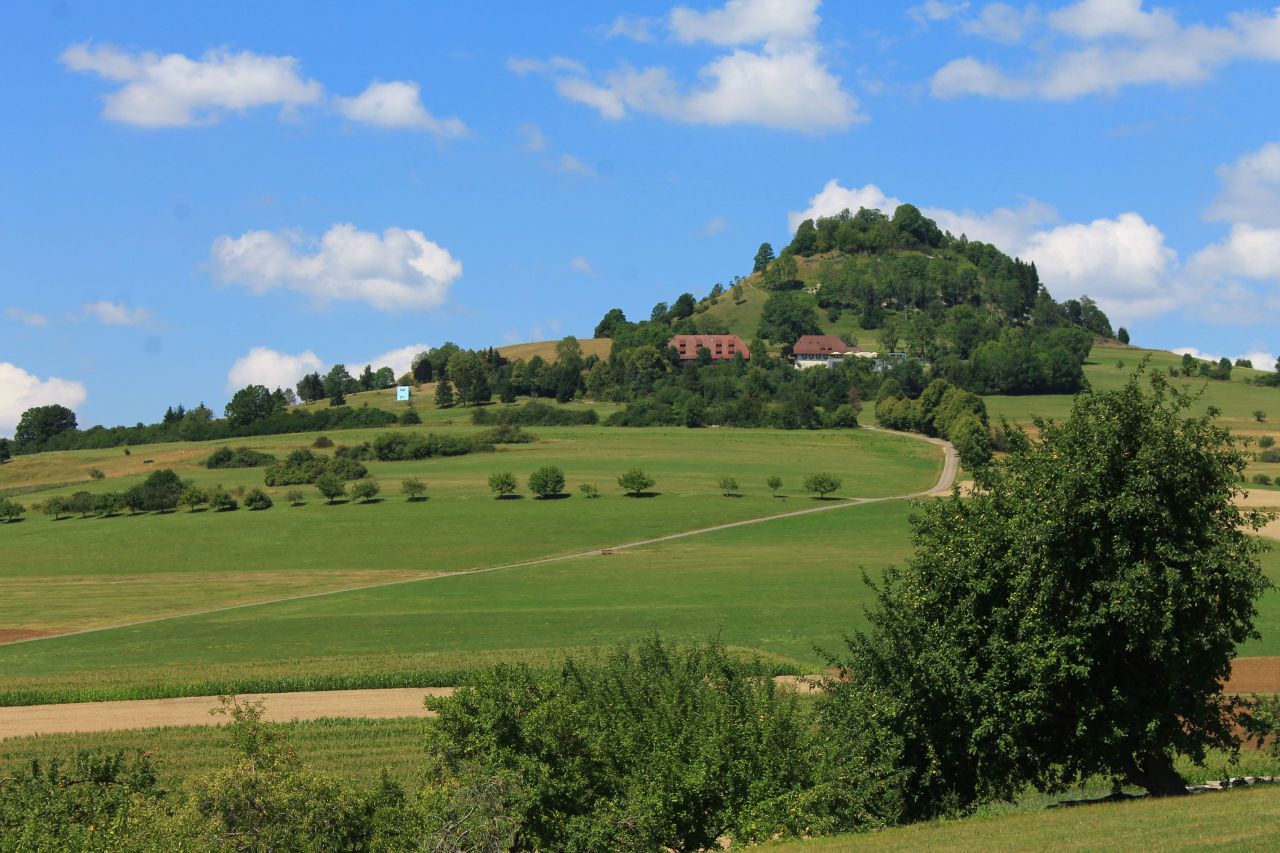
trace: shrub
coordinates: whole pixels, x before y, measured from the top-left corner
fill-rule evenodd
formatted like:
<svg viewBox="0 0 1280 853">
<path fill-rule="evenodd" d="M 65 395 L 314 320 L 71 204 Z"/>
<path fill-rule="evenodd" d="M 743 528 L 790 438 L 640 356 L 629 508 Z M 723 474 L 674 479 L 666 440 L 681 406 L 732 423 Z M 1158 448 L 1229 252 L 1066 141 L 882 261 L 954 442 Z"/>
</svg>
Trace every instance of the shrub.
<svg viewBox="0 0 1280 853">
<path fill-rule="evenodd" d="M 5 519 L 6 523 L 17 519 L 26 512 L 26 508 L 21 504 L 11 500 L 0 498 L 0 518 Z"/>
<path fill-rule="evenodd" d="M 1259 437 L 1258 442 L 1259 448 L 1266 449 L 1271 448 L 1275 443 L 1274 437 L 1269 435 Z"/>
<path fill-rule="evenodd" d="M 625 492 L 634 497 L 655 485 L 655 480 L 647 475 L 643 470 L 637 468 L 628 470 L 618 477 L 617 481 L 619 485 Z"/>
<path fill-rule="evenodd" d="M 208 491 L 208 502 L 212 510 L 216 512 L 233 511 L 238 509 L 238 502 L 227 490 L 220 486 L 215 486 Z"/>
<path fill-rule="evenodd" d="M 102 493 L 94 497 L 94 512 L 105 518 L 110 517 L 119 511 L 122 505 L 122 500 L 120 495 L 116 493 Z"/>
<path fill-rule="evenodd" d="M 346 490 L 345 483 L 342 479 L 331 473 L 324 473 L 315 479 L 315 485 L 328 504 L 332 504 L 337 499 L 345 495 Z"/>
<path fill-rule="evenodd" d="M 535 435 L 525 432 L 518 426 L 510 424 L 500 424 L 475 434 L 473 440 L 479 443 L 492 445 L 503 444 L 520 444 L 529 443 L 537 440 Z"/>
<path fill-rule="evenodd" d="M 304 493 L 298 489 L 291 489 L 286 492 L 285 499 L 291 505 L 295 506 L 300 504 L 304 501 L 305 497 Z"/>
<path fill-rule="evenodd" d="M 443 436 L 432 433 L 425 435 L 418 435 L 402 432 L 381 434 L 375 438 L 372 447 L 375 457 L 382 461 L 396 461 L 417 460 L 435 457 L 448 457 L 465 455 L 476 451 L 493 450 L 492 445 L 482 444 L 471 438 L 459 436 Z"/>
<path fill-rule="evenodd" d="M 480 408 L 474 409 L 471 415 L 472 423 L 478 425 L 490 425 L 505 424 L 529 426 L 556 426 L 593 425 L 599 422 L 599 415 L 594 409 L 580 410 L 569 409 L 536 400 L 533 400 L 522 406 L 511 406 Z"/>
<path fill-rule="evenodd" d="M 380 492 L 380 485 L 375 478 L 367 478 L 356 482 L 352 487 L 352 497 L 366 503 L 373 501 Z"/>
<path fill-rule="evenodd" d="M 93 480 L 98 481 L 105 479 L 107 475 L 100 469 L 95 467 L 90 469 L 88 472 L 88 476 Z"/>
<path fill-rule="evenodd" d="M 1266 474 L 1260 473 L 1253 475 L 1252 480 L 1255 484 L 1264 485 L 1271 485 L 1272 481 L 1272 478 Z"/>
<path fill-rule="evenodd" d="M 427 490 L 426 484 L 421 480 L 417 478 L 406 478 L 401 483 L 401 493 L 406 496 L 409 501 L 416 501 L 421 499 L 425 494 Z"/>
<path fill-rule="evenodd" d="M 400 415 L 399 422 L 402 425 L 418 425 L 422 423 L 421 417 L 414 408 L 409 408 Z"/>
<path fill-rule="evenodd" d="M 181 504 L 189 507 L 190 511 L 194 512 L 197 507 L 207 502 L 208 496 L 205 490 L 198 487 L 188 481 L 184 486 L 180 499 Z"/>
<path fill-rule="evenodd" d="M 558 466 L 545 466 L 538 469 L 531 474 L 528 483 L 528 488 L 539 498 L 547 498 L 557 496 L 563 493 L 565 485 L 565 474 Z"/>
<path fill-rule="evenodd" d="M 683 647 L 665 646 L 655 635 L 634 647 L 620 646 L 602 657 L 567 661 L 556 671 L 538 675 L 524 666 L 499 666 L 449 698 L 427 700 L 439 716 L 428 730 L 429 784 L 447 785 L 478 778 L 515 780 L 508 808 L 517 818 L 521 846 L 544 850 L 690 850 L 718 848 L 717 839 L 729 835 L 734 847 L 782 834 L 798 834 L 822 825 L 822 816 L 803 792 L 813 778 L 813 735 L 793 693 L 778 691 L 761 662 L 745 663 L 731 657 L 719 642 Z M 858 788 L 862 780 L 845 780 L 845 788 Z"/>
<path fill-rule="evenodd" d="M 254 488 L 248 492 L 244 499 L 244 503 L 247 509 L 254 511 L 263 510 L 271 508 L 273 504 L 271 497 L 262 490 L 258 488 Z"/>
<path fill-rule="evenodd" d="M 1280 462 L 1280 448 L 1274 448 L 1274 447 L 1264 451 L 1259 455 L 1259 459 L 1264 462 L 1271 463 Z"/>
<path fill-rule="evenodd" d="M 229 447 L 223 446 L 210 455 L 206 461 L 206 467 L 210 469 L 229 468 L 244 468 L 259 467 L 270 464 L 276 461 L 276 457 L 268 453 L 253 450 L 247 447 L 240 447 L 233 450 Z"/>
<path fill-rule="evenodd" d="M 82 518 L 87 516 L 92 512 L 93 506 L 93 495 L 86 491 L 79 491 L 74 493 L 67 499 L 66 508 L 68 512 L 80 515 Z"/>
<path fill-rule="evenodd" d="M 312 443 L 312 447 L 317 448 L 328 448 L 333 446 L 334 442 L 326 436 L 322 435 L 316 438 Z"/>
<path fill-rule="evenodd" d="M 498 472 L 490 475 L 488 479 L 488 485 L 491 491 L 499 498 L 504 498 L 513 494 L 518 490 L 518 483 L 514 475 L 510 472 Z"/>
<path fill-rule="evenodd" d="M 949 430 L 950 438 L 965 469 L 972 472 L 978 468 L 989 463 L 993 457 L 989 432 L 976 418 L 968 414 L 964 414 L 951 423 Z"/>
<path fill-rule="evenodd" d="M 296 449 L 283 460 L 268 467 L 264 476 L 265 486 L 279 486 L 313 484 L 323 474 L 331 474 L 342 480 L 352 480 L 359 479 L 367 475 L 367 469 L 361 463 L 350 458 L 336 455 L 331 458 L 319 457 L 307 449 Z"/>
<path fill-rule="evenodd" d="M 717 484 L 721 493 L 727 497 L 731 496 L 737 492 L 739 484 L 735 477 L 727 475 L 719 477 Z"/>
<path fill-rule="evenodd" d="M 766 484 L 772 495 L 776 497 L 783 485 L 781 477 L 774 475 L 767 477 Z"/>
<path fill-rule="evenodd" d="M 587 499 L 594 499 L 600 497 L 600 491 L 596 485 L 589 483 L 584 483 L 579 486 L 580 493 Z"/>
<path fill-rule="evenodd" d="M 808 492 L 817 494 L 820 499 L 825 499 L 826 495 L 838 491 L 842 486 L 842 480 L 828 473 L 814 473 L 806 476 L 803 482 L 804 489 Z"/>
<path fill-rule="evenodd" d="M 334 453 L 335 458 L 338 458 L 357 461 L 363 461 L 375 459 L 376 455 L 370 442 L 366 441 L 356 445 L 338 445 Z"/>
</svg>

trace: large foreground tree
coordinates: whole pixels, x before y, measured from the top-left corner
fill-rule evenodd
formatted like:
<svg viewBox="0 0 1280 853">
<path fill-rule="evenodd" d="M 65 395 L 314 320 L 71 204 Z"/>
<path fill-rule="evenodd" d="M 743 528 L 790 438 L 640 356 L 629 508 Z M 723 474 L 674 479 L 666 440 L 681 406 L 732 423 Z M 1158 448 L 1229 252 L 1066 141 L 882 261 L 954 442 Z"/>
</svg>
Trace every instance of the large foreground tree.
<svg viewBox="0 0 1280 853">
<path fill-rule="evenodd" d="M 1266 520 L 1233 504 L 1248 456 L 1210 413 L 1194 418 L 1187 411 L 1198 402 L 1154 376 L 1144 383 L 1141 370 L 1121 390 L 1080 395 L 1065 423 L 1037 422 L 1038 439 L 1016 431 L 1008 457 L 976 471 L 974 495 L 929 502 L 913 520 L 918 550 L 904 569 L 888 571 L 869 614 L 870 630 L 849 637 L 849 681 L 834 688 L 883 711 L 882 725 L 901 746 L 909 770 L 907 818 L 971 809 L 983 801 L 1013 797 L 1028 784 L 1050 792 L 1097 773 L 1163 795 L 1186 791 L 1172 760 L 1179 753 L 1201 761 L 1208 747 L 1235 748 L 1239 702 L 1222 691 L 1239 644 L 1255 636 L 1255 603 L 1269 585 L 1258 562 L 1265 545 L 1251 533 Z"/>
</svg>

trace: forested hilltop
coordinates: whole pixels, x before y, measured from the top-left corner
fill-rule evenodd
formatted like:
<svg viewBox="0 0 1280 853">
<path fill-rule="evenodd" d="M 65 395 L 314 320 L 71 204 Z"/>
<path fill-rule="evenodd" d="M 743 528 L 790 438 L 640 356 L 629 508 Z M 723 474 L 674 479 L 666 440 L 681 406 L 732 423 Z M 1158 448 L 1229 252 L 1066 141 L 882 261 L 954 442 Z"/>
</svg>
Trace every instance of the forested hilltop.
<svg viewBox="0 0 1280 853">
<path fill-rule="evenodd" d="M 573 337 L 560 342 L 553 359 L 508 360 L 493 349 L 465 350 L 450 342 L 417 355 L 410 373 L 396 378 L 391 368 L 368 365 L 355 377 L 342 365 L 304 377 L 294 389 L 250 385 L 236 393 L 219 419 L 204 405 L 170 408 L 159 422 L 128 427 L 78 429 L 74 414 L 57 405 L 30 410 L 19 425 L 14 452 L 143 444 L 161 441 L 224 439 L 264 434 L 389 425 L 399 418 L 390 412 L 347 406 L 346 395 L 404 384 L 434 383 L 435 407 L 472 406 L 527 397 L 609 402 L 626 406 L 604 422 L 618 426 L 658 425 L 823 428 L 856 426 L 863 399 L 915 400 L 933 380 L 972 394 L 1074 393 L 1084 387 L 1083 363 L 1095 339 L 1113 337 L 1109 320 L 1088 296 L 1057 303 L 1041 284 L 1035 265 L 1010 257 L 994 246 L 943 232 L 915 207 L 904 203 L 890 215 L 869 208 L 803 222 L 778 256 L 766 242 L 753 257 L 751 274 L 714 285 L 702 299 L 688 292 L 654 307 L 648 318 L 632 323 L 618 307 L 605 313 L 593 336 L 612 340 L 608 357 L 585 353 Z M 850 358 L 827 369 L 796 371 L 790 363 L 791 347 L 803 334 L 840 334 L 846 342 L 895 358 Z M 709 351 L 684 360 L 667 344 L 679 334 L 735 334 L 747 342 L 750 355 L 716 360 Z M 478 416 L 482 422 L 515 418 L 499 410 Z M 985 427 L 985 413 L 970 401 L 965 404 Z M 327 408 L 297 407 L 327 400 Z M 1113 336 L 1128 342 L 1122 328 Z M 411 408 L 403 420 L 415 423 Z"/>
</svg>

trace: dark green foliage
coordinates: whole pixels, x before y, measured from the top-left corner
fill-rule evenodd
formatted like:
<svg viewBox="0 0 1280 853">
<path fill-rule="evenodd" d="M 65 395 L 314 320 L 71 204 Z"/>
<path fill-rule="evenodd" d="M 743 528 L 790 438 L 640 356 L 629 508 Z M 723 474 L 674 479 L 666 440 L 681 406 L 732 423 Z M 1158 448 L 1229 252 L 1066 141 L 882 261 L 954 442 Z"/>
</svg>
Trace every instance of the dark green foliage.
<svg viewBox="0 0 1280 853">
<path fill-rule="evenodd" d="M 793 344 L 800 337 L 807 334 L 819 334 L 821 330 L 816 308 L 813 302 L 807 295 L 791 292 L 773 293 L 765 303 L 757 333 L 760 337 L 776 343 Z"/>
<path fill-rule="evenodd" d="M 65 507 L 67 512 L 85 517 L 89 515 L 93 510 L 93 495 L 86 491 L 79 491 L 74 493 L 66 499 Z"/>
<path fill-rule="evenodd" d="M 600 497 L 600 493 L 599 489 L 595 484 L 587 483 L 582 483 L 579 487 L 580 492 L 586 499 L 595 499 Z"/>
<path fill-rule="evenodd" d="M 900 745 L 905 817 L 924 818 L 1014 796 L 1030 785 L 1048 792 L 1100 774 L 1162 794 L 1182 792 L 1184 786 L 1171 761 L 1176 752 L 1203 761 L 1206 747 L 1235 747 L 1237 700 L 1221 692 L 1238 645 L 1254 636 L 1255 602 L 1268 586 L 1257 556 L 1267 546 L 1250 534 L 1266 517 L 1233 505 L 1247 456 L 1212 416 L 1186 417 L 1193 400 L 1154 375 L 1147 391 L 1136 375 L 1123 390 L 1079 396 L 1066 423 L 1038 422 L 1039 439 L 1015 432 L 1006 458 L 976 470 L 974 495 L 928 502 L 913 519 L 918 550 L 905 568 L 888 570 L 868 617 L 871 628 L 851 636 L 843 666 L 856 675 L 843 687 L 876 709 Z"/>
<path fill-rule="evenodd" d="M 1273 447 L 1262 452 L 1258 457 L 1260 461 L 1270 463 L 1280 462 L 1280 448 L 1275 448 Z"/>
<path fill-rule="evenodd" d="M 415 477 L 405 478 L 401 483 L 401 492 L 410 501 L 417 501 L 421 499 L 425 496 L 427 489 L 427 485 L 421 480 Z"/>
<path fill-rule="evenodd" d="M 1255 410 L 1252 414 L 1256 421 L 1260 423 L 1265 422 L 1267 417 L 1266 412 L 1261 410 Z"/>
<path fill-rule="evenodd" d="M 368 503 L 374 500 L 380 492 L 381 488 L 376 479 L 372 478 L 367 478 L 358 481 L 353 484 L 351 492 L 352 497 L 364 503 Z"/>
<path fill-rule="evenodd" d="M 26 512 L 26 508 L 21 504 L 6 498 L 0 498 L 0 518 L 4 518 L 6 522 L 10 522 L 19 518 Z"/>
<path fill-rule="evenodd" d="M 64 496 L 54 495 L 44 500 L 40 508 L 45 515 L 49 516 L 55 521 L 61 518 L 61 516 L 67 513 L 67 500 Z"/>
<path fill-rule="evenodd" d="M 457 400 L 463 407 L 490 401 L 492 397 L 492 376 L 490 367 L 478 353 L 470 351 L 459 351 L 449 359 L 447 373 L 456 393 Z"/>
<path fill-rule="evenodd" d="M 966 414 L 952 423 L 949 428 L 949 437 L 953 444 L 964 468 L 972 472 L 991 461 L 993 457 L 993 452 L 989 429 L 975 417 Z"/>
<path fill-rule="evenodd" d="M 206 467 L 210 469 L 225 468 L 247 468 L 264 466 L 276 462 L 276 457 L 272 454 L 253 450 L 247 447 L 240 447 L 233 450 L 229 447 L 223 446 L 210 455 L 206 461 Z"/>
<path fill-rule="evenodd" d="M 565 476 L 563 470 L 556 466 L 543 466 L 534 471 L 529 477 L 528 486 L 529 490 L 539 498 L 546 498 L 555 497 L 563 493 L 565 485 Z"/>
<path fill-rule="evenodd" d="M 722 494 L 727 497 L 736 494 L 739 488 L 739 484 L 736 478 L 730 475 L 723 475 L 717 479 L 717 487 Z"/>
<path fill-rule="evenodd" d="M 512 472 L 498 472 L 490 475 L 488 479 L 488 486 L 497 498 L 503 498 L 514 494 L 518 489 L 518 482 Z"/>
<path fill-rule="evenodd" d="M 770 243 L 766 242 L 761 244 L 755 256 L 753 263 L 753 273 L 762 273 L 775 258 L 774 251 Z"/>
<path fill-rule="evenodd" d="M 421 384 L 431 382 L 433 377 L 433 366 L 429 352 L 418 352 L 413 359 L 411 366 L 411 373 L 416 383 Z"/>
<path fill-rule="evenodd" d="M 12 453 L 10 441 L 6 438 L 0 437 L 0 464 L 4 464 L 10 460 L 12 456 Z"/>
<path fill-rule="evenodd" d="M 655 485 L 656 481 L 641 469 L 635 468 L 625 472 L 617 478 L 618 485 L 627 493 L 632 496 L 638 496 Z"/>
<path fill-rule="evenodd" d="M 359 479 L 367 475 L 367 469 L 359 462 L 351 458 L 337 455 L 331 458 L 316 455 L 311 450 L 303 448 L 294 450 L 283 460 L 273 464 L 267 468 L 264 477 L 265 486 L 297 485 L 315 483 L 321 475 L 328 473 L 342 480 L 352 480 Z"/>
<path fill-rule="evenodd" d="M 331 439 L 326 436 L 320 435 L 313 441 L 311 446 L 314 448 L 320 449 L 332 447 L 334 443 Z"/>
<path fill-rule="evenodd" d="M 476 443 L 488 445 L 509 444 L 522 444 L 534 442 L 538 439 L 534 434 L 526 432 L 519 427 L 508 423 L 502 423 L 477 433 L 472 437 Z"/>
<path fill-rule="evenodd" d="M 409 408 L 402 413 L 399 419 L 399 423 L 404 426 L 413 425 L 418 425 L 422 423 L 421 417 L 414 408 Z"/>
<path fill-rule="evenodd" d="M 455 403 L 453 388 L 451 382 L 446 378 L 442 378 L 437 381 L 435 390 L 434 401 L 436 408 L 441 409 L 447 409 L 452 407 Z"/>
<path fill-rule="evenodd" d="M 766 484 L 772 495 L 776 497 L 778 493 L 782 488 L 783 484 L 782 478 L 776 475 L 771 475 L 766 479 Z"/>
<path fill-rule="evenodd" d="M 106 479 L 106 474 L 100 469 L 95 467 L 90 469 L 88 473 L 91 480 L 99 481 Z"/>
<path fill-rule="evenodd" d="M 28 409 L 23 412 L 14 432 L 15 453 L 35 452 L 43 448 L 49 440 L 77 428 L 75 412 L 57 403 Z"/>
<path fill-rule="evenodd" d="M 286 492 L 286 500 L 291 506 L 296 506 L 302 503 L 305 499 L 304 493 L 298 489 L 291 489 Z"/>
<path fill-rule="evenodd" d="M 171 510 L 177 506 L 183 490 L 184 484 L 174 471 L 167 469 L 162 469 L 154 472 L 147 477 L 140 486 L 144 502 L 141 508 L 146 510 L 159 511 Z"/>
<path fill-rule="evenodd" d="M 335 458 L 358 461 L 366 461 L 375 459 L 376 455 L 372 443 L 367 441 L 354 445 L 339 445 L 335 448 L 334 455 Z"/>
<path fill-rule="evenodd" d="M 1261 449 L 1268 449 L 1274 446 L 1275 442 L 1275 437 L 1267 435 L 1266 436 L 1262 436 L 1257 439 L 1258 445 Z"/>
<path fill-rule="evenodd" d="M 513 780 L 516 793 L 505 807 L 518 818 L 520 846 L 529 849 L 597 851 L 711 848 L 720 836 L 731 836 L 736 846 L 778 835 L 813 832 L 833 824 L 823 797 L 804 790 L 814 777 L 811 734 L 792 694 L 778 694 L 763 665 L 735 661 L 719 643 L 669 648 L 653 636 L 633 648 L 621 647 L 600 658 L 566 662 L 560 674 L 539 676 L 522 667 L 498 667 L 448 699 L 428 700 L 439 716 L 427 729 L 432 781 L 443 783 L 475 775 Z M 872 784 L 860 778 L 845 781 L 846 797 Z"/>
<path fill-rule="evenodd" d="M 323 381 L 318 372 L 314 372 L 304 376 L 296 385 L 297 397 L 305 403 L 309 403 L 324 399 L 326 395 Z"/>
<path fill-rule="evenodd" d="M 1261 485 L 1270 485 L 1272 482 L 1272 478 L 1268 475 L 1259 473 L 1253 475 L 1252 482 Z"/>
<path fill-rule="evenodd" d="M 207 495 L 210 508 L 215 512 L 234 511 L 238 510 L 239 505 L 236 498 L 228 491 L 219 485 L 208 490 Z"/>
<path fill-rule="evenodd" d="M 842 480 L 828 473 L 814 473 L 806 476 L 803 481 L 803 488 L 808 492 L 817 494 L 821 499 L 825 499 L 826 495 L 836 492 L 842 487 Z"/>
<path fill-rule="evenodd" d="M 579 425 L 593 425 L 599 422 L 598 413 L 593 409 L 581 410 L 569 409 L 534 400 L 522 406 L 495 408 L 476 408 L 471 415 L 472 423 L 478 425 L 564 426 Z"/>
<path fill-rule="evenodd" d="M 259 488 L 253 488 L 244 496 L 244 504 L 247 509 L 255 511 L 268 509 L 272 507 L 273 503 L 272 498 Z"/>
<path fill-rule="evenodd" d="M 1121 343 L 1127 345 L 1130 343 L 1130 334 L 1124 326 L 1118 328 L 1116 335 L 1117 340 Z"/>
<path fill-rule="evenodd" d="M 372 447 L 373 454 L 381 461 L 411 460 L 464 455 L 474 452 L 493 450 L 492 445 L 483 443 L 475 438 L 462 436 L 430 434 L 423 435 L 401 432 L 379 434 L 374 440 Z"/>
<path fill-rule="evenodd" d="M 321 473 L 314 481 L 315 486 L 328 503 L 332 504 L 339 498 L 345 496 L 346 490 L 345 482 L 337 476 L 331 473 Z"/>
<path fill-rule="evenodd" d="M 594 329 L 593 338 L 613 338 L 617 330 L 627 324 L 626 316 L 620 308 L 613 308 L 608 311 Z"/>
<path fill-rule="evenodd" d="M 249 385 L 236 392 L 225 407 L 224 415 L 230 426 L 237 427 L 245 426 L 255 422 L 265 420 L 285 409 L 284 400 L 280 394 L 275 395 L 263 385 Z"/>
<path fill-rule="evenodd" d="M 123 501 L 121 495 L 114 493 L 103 493 L 96 496 L 94 500 L 94 512 L 102 517 L 107 518 L 112 516 L 118 512 L 123 506 Z"/>
</svg>

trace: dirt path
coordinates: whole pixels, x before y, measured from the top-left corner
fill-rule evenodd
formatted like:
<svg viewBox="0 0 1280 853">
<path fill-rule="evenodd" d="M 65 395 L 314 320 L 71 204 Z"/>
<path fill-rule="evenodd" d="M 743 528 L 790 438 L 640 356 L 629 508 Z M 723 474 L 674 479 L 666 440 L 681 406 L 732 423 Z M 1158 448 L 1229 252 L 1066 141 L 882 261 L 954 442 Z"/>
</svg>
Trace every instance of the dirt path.
<svg viewBox="0 0 1280 853">
<path fill-rule="evenodd" d="M 223 724 L 228 718 L 209 713 L 221 704 L 216 696 L 10 707 L 0 709 L 0 740 L 17 737 L 78 732 L 100 732 L 141 728 Z M 402 688 L 398 689 L 350 690 L 240 695 L 242 700 L 266 699 L 264 718 L 270 721 L 310 720 L 328 717 L 353 717 L 387 719 L 430 715 L 422 703 L 426 696 L 450 696 L 453 688 Z"/>
<path fill-rule="evenodd" d="M 928 442 L 941 447 L 944 453 L 944 465 L 938 480 L 931 489 L 902 495 L 874 498 L 830 499 L 810 508 L 733 522 L 578 552 L 506 564 L 449 572 L 437 572 L 390 581 L 364 584 L 337 589 L 232 605 L 53 634 L 10 638 L 0 637 L 0 645 L 37 642 L 48 639 L 94 633 L 170 620 L 323 597 L 370 589 L 524 568 L 589 557 L 736 528 L 816 513 L 881 502 L 912 499 L 949 493 L 958 471 L 958 455 L 950 442 L 913 433 L 899 432 L 873 427 L 863 427 L 869 431 L 890 433 Z"/>
</svg>

